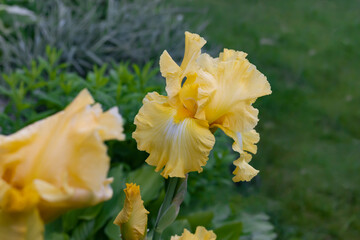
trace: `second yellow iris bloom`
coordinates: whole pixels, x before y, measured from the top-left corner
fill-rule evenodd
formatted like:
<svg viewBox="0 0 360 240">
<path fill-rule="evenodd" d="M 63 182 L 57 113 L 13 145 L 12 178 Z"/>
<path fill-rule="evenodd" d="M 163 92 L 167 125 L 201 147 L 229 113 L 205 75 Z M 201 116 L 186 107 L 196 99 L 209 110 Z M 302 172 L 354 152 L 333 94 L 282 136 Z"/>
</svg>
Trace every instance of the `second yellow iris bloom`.
<svg viewBox="0 0 360 240">
<path fill-rule="evenodd" d="M 182 63 L 179 67 L 165 50 L 160 59 L 160 68 L 162 76 L 166 78 L 166 88 L 167 96 L 162 96 L 155 92 L 150 93 L 143 99 L 143 105 L 135 119 L 136 131 L 132 134 L 138 144 L 138 148 L 150 154 L 146 162 L 151 165 L 156 166 L 156 171 L 163 169 L 161 174 L 165 177 L 183 177 L 191 171 L 201 172 L 208 159 L 209 154 L 215 143 L 215 139 L 211 130 L 221 128 L 226 134 L 234 139 L 233 149 L 241 154 L 240 158 L 233 163 L 236 167 L 234 181 L 248 181 L 259 172 L 247 164 L 251 159 L 251 153 L 256 154 L 256 144 L 259 140 L 259 135 L 254 129 L 258 121 L 258 110 L 251 106 L 257 98 L 271 93 L 270 86 L 265 76 L 256 69 L 246 58 L 247 53 L 225 49 L 217 58 L 213 58 L 206 54 L 201 54 L 201 49 L 206 42 L 200 35 L 185 32 L 185 51 Z"/>
<path fill-rule="evenodd" d="M 83 90 L 66 109 L 54 115 L 28 126 L 9 136 L 0 135 L 0 240 L 38 240 L 43 239 L 44 224 L 53 220 L 69 209 L 91 206 L 111 198 L 113 193 L 110 184 L 113 180 L 107 177 L 111 159 L 107 156 L 107 147 L 103 142 L 110 139 L 124 140 L 123 127 L 123 121 L 116 107 L 104 112 L 99 104 L 94 104 L 94 100 L 87 90 Z"/>
</svg>

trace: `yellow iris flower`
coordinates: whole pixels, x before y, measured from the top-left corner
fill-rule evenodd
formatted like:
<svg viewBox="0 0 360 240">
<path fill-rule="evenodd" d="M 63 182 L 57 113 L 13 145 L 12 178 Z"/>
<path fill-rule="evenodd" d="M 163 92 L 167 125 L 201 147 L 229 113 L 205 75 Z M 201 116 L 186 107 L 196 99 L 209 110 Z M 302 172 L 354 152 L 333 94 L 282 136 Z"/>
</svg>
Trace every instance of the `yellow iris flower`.
<svg viewBox="0 0 360 240">
<path fill-rule="evenodd" d="M 182 235 L 180 236 L 174 235 L 176 236 L 171 237 L 171 240 L 215 240 L 216 238 L 216 234 L 212 231 L 207 231 L 204 227 L 200 226 L 199 225 L 196 229 L 196 230 L 195 234 L 190 233 L 187 229 L 184 229 L 184 231 Z"/>
<path fill-rule="evenodd" d="M 147 224 L 148 216 L 149 212 L 145 208 L 143 204 L 143 200 L 141 198 L 140 191 L 140 187 L 137 185 L 132 183 L 130 184 L 126 184 L 126 189 L 124 189 L 126 196 L 123 208 L 115 219 L 114 224 L 120 226 L 122 237 L 122 239 L 127 240 L 140 240 L 145 239 L 147 231 Z"/>
<path fill-rule="evenodd" d="M 112 191 L 110 184 L 112 179 L 107 178 L 110 160 L 107 154 L 107 149 L 103 141 L 113 139 L 124 140 L 123 122 L 116 107 L 104 113 L 99 104 L 91 105 L 95 102 L 87 90 L 83 90 L 65 110 L 29 126 L 9 136 L 0 135 L 0 239 L 21 240 L 25 239 L 32 240 L 42 239 L 43 224 L 57 217 L 65 211 L 69 209 L 94 205 L 112 197 Z"/>
<path fill-rule="evenodd" d="M 146 161 L 149 165 L 156 166 L 156 171 L 163 169 L 161 174 L 165 177 L 183 177 L 191 171 L 201 172 L 208 159 L 208 155 L 216 141 L 211 131 L 220 128 L 229 136 L 234 139 L 233 149 L 241 154 L 240 158 L 233 163 L 236 167 L 234 181 L 248 181 L 259 172 L 252 168 L 248 163 L 251 159 L 251 153 L 256 154 L 256 144 L 259 140 L 259 135 L 254 129 L 258 121 L 258 110 L 251 106 L 257 98 L 271 93 L 270 86 L 265 76 L 258 71 L 246 58 L 246 53 L 232 50 L 225 49 L 217 58 L 213 58 L 206 54 L 201 54 L 201 49 L 206 42 L 200 35 L 185 32 L 185 51 L 183 61 L 179 67 L 165 50 L 160 59 L 160 68 L 162 76 L 166 78 L 166 88 L 167 96 L 162 96 L 155 92 L 150 93 L 143 99 L 143 105 L 135 119 L 136 129 L 133 135 L 138 144 L 138 148 L 150 154 Z"/>
</svg>

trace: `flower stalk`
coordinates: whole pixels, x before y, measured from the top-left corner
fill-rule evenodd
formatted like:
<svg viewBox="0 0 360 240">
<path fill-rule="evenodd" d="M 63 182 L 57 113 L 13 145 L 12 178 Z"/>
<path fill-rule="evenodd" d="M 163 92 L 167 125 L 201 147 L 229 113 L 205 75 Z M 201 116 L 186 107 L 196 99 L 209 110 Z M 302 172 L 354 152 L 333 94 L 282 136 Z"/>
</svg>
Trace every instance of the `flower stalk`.
<svg viewBox="0 0 360 240">
<path fill-rule="evenodd" d="M 179 178 L 175 178 L 169 178 L 169 181 L 164 199 L 164 200 L 159 210 L 158 214 L 154 228 L 154 232 L 152 240 L 160 240 L 163 229 L 161 228 L 159 228 L 159 223 L 161 219 L 165 214 L 169 208 L 172 202 L 172 201 L 176 194 L 176 188 L 178 184 L 179 180 Z"/>
</svg>

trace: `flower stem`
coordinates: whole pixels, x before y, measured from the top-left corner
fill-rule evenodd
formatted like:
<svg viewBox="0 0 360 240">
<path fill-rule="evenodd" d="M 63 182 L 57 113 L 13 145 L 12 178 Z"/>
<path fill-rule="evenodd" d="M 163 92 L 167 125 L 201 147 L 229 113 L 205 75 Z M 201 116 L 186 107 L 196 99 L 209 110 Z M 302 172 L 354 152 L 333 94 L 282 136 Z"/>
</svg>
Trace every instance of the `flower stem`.
<svg viewBox="0 0 360 240">
<path fill-rule="evenodd" d="M 179 179 L 179 178 L 174 177 L 176 178 L 169 178 L 169 181 L 164 200 L 159 210 L 158 214 L 154 228 L 154 232 L 152 240 L 161 240 L 161 236 L 162 232 L 157 229 L 158 224 L 160 219 L 169 207 L 170 206 L 175 194 L 176 187 Z"/>
</svg>

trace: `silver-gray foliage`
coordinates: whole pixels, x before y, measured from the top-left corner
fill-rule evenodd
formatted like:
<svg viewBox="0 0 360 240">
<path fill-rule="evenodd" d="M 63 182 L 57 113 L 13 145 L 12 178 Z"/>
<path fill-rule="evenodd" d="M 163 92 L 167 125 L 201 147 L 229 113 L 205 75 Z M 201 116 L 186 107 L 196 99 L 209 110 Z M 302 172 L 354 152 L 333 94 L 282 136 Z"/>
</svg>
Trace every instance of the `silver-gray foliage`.
<svg viewBox="0 0 360 240">
<path fill-rule="evenodd" d="M 163 0 L 56 0 L 52 1 L 38 0 L 31 3 L 29 8 L 36 16 L 27 23 L 18 24 L 15 18 L 1 25 L 7 26 L 6 31 L 0 31 L 0 68 L 5 71 L 13 68 L 30 64 L 33 59 L 44 55 L 47 44 L 62 51 L 62 61 L 67 62 L 72 69 L 83 74 L 95 64 L 100 65 L 107 62 L 127 60 L 137 63 L 143 63 L 151 59 L 156 59 L 164 49 L 168 49 L 175 58 L 179 58 L 183 54 L 184 34 L 186 26 L 183 20 L 183 9 L 168 6 Z"/>
</svg>

